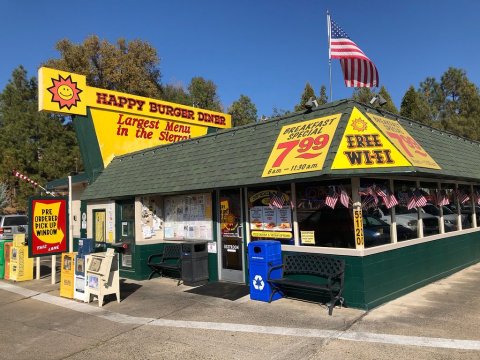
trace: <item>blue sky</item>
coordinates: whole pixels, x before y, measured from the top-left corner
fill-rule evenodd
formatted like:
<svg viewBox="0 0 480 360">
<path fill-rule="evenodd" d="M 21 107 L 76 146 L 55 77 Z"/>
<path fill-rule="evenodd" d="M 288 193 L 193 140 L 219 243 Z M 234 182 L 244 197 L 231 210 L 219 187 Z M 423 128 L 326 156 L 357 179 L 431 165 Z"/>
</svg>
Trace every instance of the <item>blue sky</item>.
<svg viewBox="0 0 480 360">
<path fill-rule="evenodd" d="M 133 1 L 89 0 L 74 2 L 51 0 L 47 1 L 27 0 L 0 0 L 0 42 L 3 48 L 0 58 L 0 91 L 4 88 L 11 76 L 13 69 L 20 65 L 26 66 L 29 76 L 36 76 L 38 68 L 42 62 L 59 56 L 54 44 L 63 37 L 80 44 L 88 36 L 94 34 L 113 43 L 121 37 L 128 40 L 139 39 L 149 42 L 158 52 L 163 83 L 178 83 L 186 86 L 193 76 L 201 76 L 217 84 L 219 96 L 226 110 L 242 94 L 249 96 L 257 107 L 259 116 L 272 114 L 273 108 L 291 110 L 299 100 L 307 81 L 311 83 L 318 95 L 321 84 L 329 86 L 328 49 L 326 27 L 326 10 L 330 11 L 332 17 L 349 35 L 376 65 L 379 71 L 380 84 L 386 87 L 398 108 L 405 92 L 410 85 L 416 86 L 428 76 L 439 78 L 451 66 L 464 69 L 469 79 L 479 87 L 480 81 L 480 2 L 472 0 L 361 1 L 267 0 L 222 1 L 218 0 Z M 332 62 L 334 100 L 350 97 L 353 90 L 344 86 L 339 62 Z"/>
</svg>

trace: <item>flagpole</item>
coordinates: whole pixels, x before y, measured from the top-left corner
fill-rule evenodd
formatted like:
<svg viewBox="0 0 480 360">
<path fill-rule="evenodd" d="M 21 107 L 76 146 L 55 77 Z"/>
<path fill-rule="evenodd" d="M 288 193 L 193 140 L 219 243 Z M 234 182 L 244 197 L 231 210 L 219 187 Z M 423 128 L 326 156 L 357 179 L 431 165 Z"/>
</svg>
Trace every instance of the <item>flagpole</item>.
<svg viewBox="0 0 480 360">
<path fill-rule="evenodd" d="M 330 47 L 331 41 L 331 28 L 330 15 L 327 9 L 327 28 L 328 46 L 329 66 L 329 75 L 330 89 L 330 93 L 329 102 L 332 102 L 332 76 L 331 57 L 331 51 Z"/>
</svg>

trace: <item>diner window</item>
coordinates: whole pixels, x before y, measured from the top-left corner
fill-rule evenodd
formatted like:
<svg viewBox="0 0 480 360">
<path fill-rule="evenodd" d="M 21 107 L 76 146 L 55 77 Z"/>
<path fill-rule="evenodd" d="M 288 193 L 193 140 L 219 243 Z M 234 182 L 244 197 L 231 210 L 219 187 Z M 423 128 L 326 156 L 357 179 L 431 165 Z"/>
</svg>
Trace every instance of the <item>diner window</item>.
<svg viewBox="0 0 480 360">
<path fill-rule="evenodd" d="M 250 237 L 252 241 L 261 240 L 277 240 L 286 245 L 294 245 L 292 207 L 291 189 L 290 184 L 286 185 L 262 187 L 248 188 L 248 207 L 250 227 Z"/>
<path fill-rule="evenodd" d="M 477 227 L 480 226 L 480 204 L 479 206 L 480 198 L 480 186 L 474 186 L 473 188 L 472 199 L 469 200 L 469 202 L 465 203 L 463 207 L 464 214 L 468 214 L 468 219 L 472 226 L 473 228 L 473 217 L 474 215 L 476 219 L 476 223 Z"/>
<path fill-rule="evenodd" d="M 416 185 L 416 182 L 410 181 L 394 181 L 394 193 L 398 200 L 398 205 L 395 206 L 395 217 L 397 225 L 397 234 L 399 228 L 412 234 L 403 239 L 401 235 L 397 237 L 398 241 L 419 237 L 420 233 L 420 229 L 418 227 L 419 219 L 422 219 L 423 229 L 423 236 L 428 236 L 440 233 L 439 222 L 439 217 L 427 213 L 421 208 L 428 203 L 428 198 L 429 196 L 425 189 L 423 190 Z"/>
<path fill-rule="evenodd" d="M 456 204 L 455 191 L 456 186 L 452 183 L 442 183 L 441 188 L 438 195 L 439 199 L 437 201 L 442 204 L 443 208 L 447 208 L 449 213 L 457 214 L 458 210 L 458 208 Z"/>
<path fill-rule="evenodd" d="M 359 194 L 361 199 L 363 218 L 364 244 L 366 248 L 381 245 L 387 244 L 392 242 L 391 221 L 391 215 L 390 208 L 394 206 L 393 197 L 393 193 L 390 191 L 389 180 L 370 178 L 365 178 L 360 180 L 360 185 Z M 397 237 L 402 240 L 410 237 L 411 232 L 405 231 L 402 226 L 397 226 Z"/>
<path fill-rule="evenodd" d="M 467 229 L 472 227 L 472 199 L 474 195 L 471 192 L 470 185 L 459 185 L 457 191 L 453 193 L 457 199 L 456 204 L 459 204 L 460 208 L 460 220 L 462 225 L 462 229 Z"/>
<path fill-rule="evenodd" d="M 457 230 L 456 218 L 450 209 L 443 205 L 441 196 L 440 195 L 437 182 L 420 182 L 420 188 L 413 192 L 417 203 L 417 207 L 422 217 L 424 224 L 424 237 L 433 234 L 437 234 L 441 232 L 440 225 L 441 221 L 440 216 L 442 210 L 443 214 L 444 230 L 446 232 Z M 435 218 L 437 225 L 433 226 L 432 218 Z M 431 221 L 432 226 L 429 225 Z"/>
<path fill-rule="evenodd" d="M 296 207 L 300 238 L 300 245 L 305 246 L 339 247 L 340 248 L 355 248 L 354 242 L 353 215 L 351 204 L 351 187 L 350 180 L 342 181 L 299 183 L 296 184 Z"/>
</svg>

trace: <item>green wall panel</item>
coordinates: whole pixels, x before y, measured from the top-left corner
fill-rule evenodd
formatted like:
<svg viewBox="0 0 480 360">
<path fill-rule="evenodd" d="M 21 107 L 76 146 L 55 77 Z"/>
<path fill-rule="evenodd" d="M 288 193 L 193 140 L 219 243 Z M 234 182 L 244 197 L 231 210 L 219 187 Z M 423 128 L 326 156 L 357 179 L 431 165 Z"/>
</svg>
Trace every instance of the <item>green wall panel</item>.
<svg viewBox="0 0 480 360">
<path fill-rule="evenodd" d="M 344 256 L 334 256 L 345 259 L 346 265 L 344 295 L 346 307 L 358 308 L 367 310 L 399 297 L 439 279 L 443 278 L 480 261 L 480 232 L 475 232 L 405 247 L 362 257 Z"/>
<path fill-rule="evenodd" d="M 135 255 L 132 270 L 120 269 L 120 276 L 125 278 L 137 280 L 147 280 L 152 270 L 148 267 L 147 262 L 149 256 L 155 254 L 162 253 L 164 245 L 164 243 L 158 243 L 160 244 L 142 245 L 135 245 Z M 218 281 L 218 277 L 217 254 L 209 254 L 208 259 L 209 281 Z M 156 277 L 157 275 L 153 276 Z"/>
</svg>

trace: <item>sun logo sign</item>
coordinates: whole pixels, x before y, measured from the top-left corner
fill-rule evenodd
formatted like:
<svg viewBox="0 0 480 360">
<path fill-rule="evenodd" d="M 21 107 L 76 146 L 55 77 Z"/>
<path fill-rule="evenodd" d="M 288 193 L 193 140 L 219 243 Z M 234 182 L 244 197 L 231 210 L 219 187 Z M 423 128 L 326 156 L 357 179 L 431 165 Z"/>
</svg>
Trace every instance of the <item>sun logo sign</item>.
<svg viewBox="0 0 480 360">
<path fill-rule="evenodd" d="M 52 95 L 52 102 L 57 102 L 61 108 L 66 107 L 70 110 L 71 106 L 76 106 L 78 101 L 80 101 L 79 94 L 83 91 L 77 87 L 77 83 L 72 81 L 71 76 L 64 78 L 60 75 L 58 79 L 52 79 L 53 86 L 49 87 L 48 90 Z"/>
</svg>

